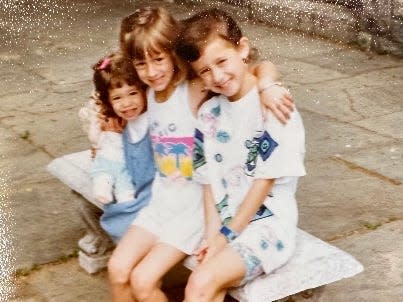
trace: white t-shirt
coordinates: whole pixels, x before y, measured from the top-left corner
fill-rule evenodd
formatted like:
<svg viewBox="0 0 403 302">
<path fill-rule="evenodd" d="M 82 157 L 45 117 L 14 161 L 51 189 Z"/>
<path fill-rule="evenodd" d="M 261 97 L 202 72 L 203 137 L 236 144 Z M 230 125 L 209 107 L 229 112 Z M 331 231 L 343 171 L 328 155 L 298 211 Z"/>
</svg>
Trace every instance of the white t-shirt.
<svg viewBox="0 0 403 302">
<path fill-rule="evenodd" d="M 295 109 L 286 125 L 282 125 L 274 116 L 268 113 L 266 122 L 264 121 L 258 93 L 256 88 L 252 88 L 243 98 L 231 103 L 226 97 L 221 95 L 214 97 L 205 103 L 199 111 L 195 151 L 195 179 L 202 183 L 211 183 L 214 198 L 222 220 L 233 217 L 255 179 L 276 179 L 271 192 L 264 202 L 267 207 L 284 222 L 285 227 L 291 226 L 296 227 L 297 221 L 297 207 L 295 199 L 295 194 L 298 177 L 305 175 L 304 161 L 305 147 L 304 128 L 299 114 Z"/>
<path fill-rule="evenodd" d="M 141 114 L 139 117 L 134 120 L 132 120 L 128 121 L 127 126 L 129 137 L 130 142 L 132 143 L 136 143 L 140 141 L 146 134 L 148 129 L 148 112 Z"/>
<path fill-rule="evenodd" d="M 147 97 L 148 103 L 148 110 L 149 126 L 156 164 L 160 177 L 175 180 L 191 180 L 193 171 L 192 164 L 192 155 L 194 144 L 194 132 L 196 123 L 196 119 L 192 114 L 189 104 L 187 83 L 185 82 L 177 87 L 167 101 L 158 104 L 155 98 L 154 92 L 150 90 Z"/>
<path fill-rule="evenodd" d="M 202 194 L 202 186 L 193 180 L 192 154 L 194 145 L 194 135 L 196 120 L 193 116 L 189 104 L 187 81 L 177 87 L 169 99 L 161 103 L 156 102 L 154 91 L 150 89 L 147 96 L 148 106 L 149 129 L 151 137 L 156 165 L 158 170 L 152 188 L 152 195 L 149 205 L 141 211 L 133 224 L 141 227 L 155 234 L 160 241 L 171 245 L 187 254 L 191 254 L 198 245 L 202 238 L 204 225 Z"/>
</svg>

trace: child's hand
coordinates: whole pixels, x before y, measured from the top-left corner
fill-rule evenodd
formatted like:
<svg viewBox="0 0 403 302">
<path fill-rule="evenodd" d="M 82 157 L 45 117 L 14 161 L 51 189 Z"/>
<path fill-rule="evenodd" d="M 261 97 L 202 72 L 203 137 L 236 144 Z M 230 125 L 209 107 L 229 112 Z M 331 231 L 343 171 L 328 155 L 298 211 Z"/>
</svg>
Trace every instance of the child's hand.
<svg viewBox="0 0 403 302">
<path fill-rule="evenodd" d="M 208 246 L 208 248 L 206 254 L 204 255 L 203 262 L 208 260 L 210 258 L 217 254 L 222 250 L 224 249 L 227 244 L 226 238 L 220 233 L 216 233 L 218 234 L 212 238 L 207 242 Z"/>
<path fill-rule="evenodd" d="M 204 238 L 201 243 L 197 249 L 195 250 L 193 254 L 195 255 L 198 262 L 201 263 L 203 262 L 204 258 L 207 253 L 208 249 L 208 245 L 206 240 Z"/>
<path fill-rule="evenodd" d="M 108 131 L 120 133 L 123 131 L 124 127 L 120 121 L 116 118 L 104 118 L 103 116 L 99 116 L 100 120 L 101 130 L 104 131 Z"/>
<path fill-rule="evenodd" d="M 261 101 L 265 108 L 265 109 L 271 111 L 275 116 L 281 123 L 286 124 L 288 119 L 290 118 L 291 113 L 294 109 L 294 105 L 292 96 L 288 90 L 278 84 L 271 84 L 265 89 L 264 87 L 259 90 Z"/>
</svg>

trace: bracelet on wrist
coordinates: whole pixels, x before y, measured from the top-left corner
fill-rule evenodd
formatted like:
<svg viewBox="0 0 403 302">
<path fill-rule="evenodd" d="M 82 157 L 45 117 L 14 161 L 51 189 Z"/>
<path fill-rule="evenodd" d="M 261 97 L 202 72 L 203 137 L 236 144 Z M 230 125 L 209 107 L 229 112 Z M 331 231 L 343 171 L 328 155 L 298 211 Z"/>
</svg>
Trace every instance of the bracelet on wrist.
<svg viewBox="0 0 403 302">
<path fill-rule="evenodd" d="M 258 93 L 259 91 L 259 95 L 260 94 L 265 91 L 273 87 L 274 86 L 282 86 L 281 82 L 273 82 L 268 85 L 260 89 L 259 89 Z"/>
<path fill-rule="evenodd" d="M 220 228 L 220 233 L 225 236 L 226 239 L 228 243 L 229 243 L 236 239 L 239 235 L 239 234 L 228 227 L 224 225 Z"/>
</svg>

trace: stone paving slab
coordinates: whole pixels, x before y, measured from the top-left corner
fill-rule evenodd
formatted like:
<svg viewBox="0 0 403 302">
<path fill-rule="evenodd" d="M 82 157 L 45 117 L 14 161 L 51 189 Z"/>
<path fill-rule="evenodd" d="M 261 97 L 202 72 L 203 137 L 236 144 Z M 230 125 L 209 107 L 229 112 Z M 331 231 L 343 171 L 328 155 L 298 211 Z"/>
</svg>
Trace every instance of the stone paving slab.
<svg viewBox="0 0 403 302">
<path fill-rule="evenodd" d="M 253 46 L 258 48 L 264 57 L 276 63 L 284 62 L 291 58 L 297 60 L 306 57 L 310 57 L 314 55 L 321 55 L 343 49 L 350 48 L 344 44 L 337 43 L 318 38 L 314 38 L 306 34 L 289 31 L 284 34 L 284 30 L 276 28 L 261 25 L 257 23 L 253 25 L 253 20 L 241 23 L 241 25 L 245 34 L 251 41 Z"/>
<path fill-rule="evenodd" d="M 403 78 L 403 72 L 402 74 L 403 66 L 403 60 L 401 60 L 396 62 L 395 66 L 391 67 L 383 68 L 376 70 L 372 70 L 367 72 L 363 71 L 362 73 L 351 75 L 346 75 L 345 77 L 337 79 L 334 83 L 332 80 L 325 81 L 321 81 L 318 74 L 318 81 L 310 84 L 312 85 L 317 84 L 321 84 L 326 86 L 338 82 L 342 87 L 346 87 L 349 85 L 353 88 L 360 88 L 379 87 L 379 89 L 388 88 L 392 87 L 394 89 L 398 92 L 402 88 L 399 84 Z M 368 60 L 368 64 L 372 63 Z"/>
<path fill-rule="evenodd" d="M 376 118 L 380 116 L 403 110 L 403 100 L 400 99 L 401 91 L 401 87 L 403 87 L 403 79 L 397 79 L 386 86 L 383 81 L 375 83 L 372 85 L 362 85 L 356 77 L 352 77 L 347 81 L 334 80 L 324 83 L 312 84 L 307 87 L 306 85 L 300 85 L 292 87 L 291 90 L 296 101 L 298 107 L 313 111 L 319 114 L 336 118 L 339 121 L 350 122 L 363 120 L 369 118 Z M 371 75 L 367 75 L 366 83 L 370 80 Z"/>
<path fill-rule="evenodd" d="M 42 152 L 34 151 L 28 145 L 26 150 L 20 149 L 15 151 L 16 155 L 10 156 L 3 159 L 0 165 L 1 169 L 4 169 L 5 171 L 9 171 L 9 175 L 8 179 L 13 186 L 17 189 L 21 186 L 25 186 L 35 184 L 39 182 L 49 181 L 54 179 L 46 171 L 44 166 L 42 167 L 41 165 L 46 165 L 50 160 L 49 156 Z M 23 143 L 18 143 L 19 147 L 25 146 Z M 17 155 L 18 152 L 21 155 Z"/>
<path fill-rule="evenodd" d="M 336 160 L 328 159 L 306 161 L 307 175 L 300 180 L 297 195 L 297 199 L 299 207 L 299 227 L 304 230 L 326 241 L 341 237 L 396 219 L 403 219 L 403 191 L 402 186 L 396 185 L 358 169 L 352 169 L 347 165 Z"/>
<path fill-rule="evenodd" d="M 20 278 L 18 290 L 16 293 L 16 299 L 11 301 L 31 302 L 38 301 L 55 302 L 91 302 L 96 301 L 98 302 L 109 301 L 109 292 L 107 284 L 107 277 L 106 270 L 95 275 L 90 275 L 85 272 L 78 266 L 77 258 L 57 265 L 48 265 L 42 269 L 35 271 L 27 277 Z"/>
<path fill-rule="evenodd" d="M 41 85 L 45 85 L 48 83 L 44 79 L 37 75 L 31 73 L 25 68 L 16 62 L 17 58 L 12 59 L 14 60 L 3 60 L 0 54 L 0 71 L 1 69 L 0 78 L 0 98 L 2 99 L 6 96 L 12 94 L 17 94 L 26 92 L 33 91 L 34 87 Z M 4 101 L 0 102 L 4 104 Z"/>
<path fill-rule="evenodd" d="M 84 234 L 84 225 L 78 214 L 79 201 L 80 197 L 74 194 L 57 180 L 23 186 L 12 196 L 15 227 L 13 234 L 15 242 L 16 269 L 28 269 L 34 266 L 54 261 L 76 253 L 77 249 L 77 242 Z"/>
<path fill-rule="evenodd" d="M 383 302 L 400 301 L 403 294 L 403 276 L 401 272 L 401 268 L 403 264 L 403 251 L 401 243 L 403 234 L 401 230 L 403 226 L 402 221 L 397 221 L 383 226 L 371 232 L 365 232 L 356 234 L 331 243 L 346 251 L 355 255 L 365 268 L 364 272 L 353 278 L 341 280 L 336 282 L 292 297 L 292 300 L 287 300 L 284 302 L 343 302 L 347 301 L 356 302 Z"/>
<path fill-rule="evenodd" d="M 278 68 L 282 75 L 282 80 L 286 83 L 290 82 L 299 84 L 303 85 L 307 85 L 318 82 L 318 80 L 322 81 L 331 80 L 333 81 L 344 77 L 344 75 L 340 72 L 330 68 L 320 66 L 316 64 L 312 64 L 299 61 L 291 59 L 287 59 L 286 62 L 281 63 Z"/>
<path fill-rule="evenodd" d="M 27 113 L 38 116 L 42 114 L 53 113 L 73 109 L 77 109 L 77 106 L 83 104 L 88 100 L 92 90 L 92 84 L 88 77 L 84 83 L 75 84 L 74 87 L 71 85 L 56 85 L 58 86 L 49 85 L 38 87 L 35 93 L 21 93 L 17 95 L 5 96 L 3 98 L 3 102 L 0 104 L 1 116 L 6 116 L 7 112 L 20 112 Z"/>
<path fill-rule="evenodd" d="M 20 157 L 24 157 L 35 152 L 36 148 L 28 142 L 22 139 L 14 133 L 8 129 L 0 126 L 1 156 L 2 161 L 1 164 L 2 171 L 7 170 L 15 172 L 14 167 L 15 162 L 12 156 Z M 11 167 L 6 168 L 7 165 Z M 7 164 L 6 164 L 8 160 L 9 164 Z"/>
<path fill-rule="evenodd" d="M 75 302 L 91 302 L 95 301 L 100 302 L 105 302 L 110 301 L 110 296 L 109 289 L 107 285 L 107 274 L 105 270 L 91 275 L 85 272 L 78 264 L 77 259 L 72 259 L 59 263 L 46 265 L 34 271 L 28 276 L 21 277 L 18 281 L 18 287 L 14 295 L 14 299 L 10 299 L 11 302 Z M 183 299 L 183 284 L 190 273 L 182 266 L 177 266 L 170 272 L 165 280 L 165 289 L 171 302 L 181 302 Z"/>
<path fill-rule="evenodd" d="M 403 183 L 403 170 L 401 164 L 403 161 L 403 144 L 400 140 L 386 145 L 362 150 L 355 152 L 342 153 L 344 154 L 337 157 L 346 162 L 347 164 L 352 163 L 352 168 L 362 168 L 368 171 L 368 173 L 374 173 L 373 175 L 393 184 L 400 185 Z"/>
<path fill-rule="evenodd" d="M 84 143 L 86 137 L 81 127 L 77 113 L 78 111 L 78 107 L 77 109 L 68 111 L 44 114 L 42 114 L 40 120 L 37 116 L 27 113 L 19 113 L 5 119 L 3 119 L 3 123 L 9 127 L 19 135 L 23 136 L 27 135 L 37 148 L 38 148 L 56 156 L 69 152 L 80 151 L 88 148 L 88 143 Z M 72 141 L 82 141 L 82 145 L 73 145 Z M 73 132 L 69 130 L 74 129 Z"/>
<path fill-rule="evenodd" d="M 302 59 L 304 62 L 318 65 L 324 68 L 328 68 L 350 75 L 356 75 L 365 72 L 369 72 L 381 69 L 394 67 L 397 65 L 401 65 L 401 60 L 386 55 L 384 56 L 377 56 L 354 49 L 350 48 L 350 49 L 345 48 L 340 50 L 336 49 L 328 53 L 306 57 Z"/>
<path fill-rule="evenodd" d="M 403 121 L 403 110 L 396 112 L 386 115 L 380 117 L 372 118 L 367 119 L 356 122 L 354 124 L 361 126 L 376 132 L 390 136 L 394 138 L 403 139 L 403 133 L 402 129 Z"/>
<path fill-rule="evenodd" d="M 347 123 L 340 122 L 331 117 L 320 115 L 314 112 L 303 109 L 301 111 L 305 128 L 307 133 L 306 138 L 306 146 L 307 150 L 306 159 L 310 160 L 324 158 L 338 154 L 342 154 L 347 151 L 350 152 L 388 144 L 392 142 L 393 138 L 386 137 L 373 131 Z"/>
<path fill-rule="evenodd" d="M 70 192 L 72 191 L 48 174 L 45 168 L 51 159 L 48 154 L 40 151 L 28 141 L 16 136 L 11 130 L 0 127 L 1 155 L 0 168 L 2 172 L 2 194 L 8 193 L 4 201 L 2 197 L 0 213 L 3 212 L 0 218 L 4 219 L 5 212 L 13 219 L 9 230 L 5 235 L 9 237 L 13 244 L 16 261 L 14 265 L 16 270 L 21 269 L 28 269 L 36 265 L 50 262 L 73 253 L 77 250 L 77 241 L 83 234 L 83 224 L 77 214 L 78 196 Z"/>
<path fill-rule="evenodd" d="M 403 275 L 402 271 L 403 263 L 403 246 L 401 243 L 403 240 L 403 221 L 395 221 L 382 226 L 373 231 L 355 235 L 331 243 L 350 253 L 356 255 L 356 258 L 365 266 L 365 271 L 354 278 L 342 280 L 326 286 L 321 294 L 316 301 L 321 302 L 329 301 L 336 302 L 348 301 L 383 302 L 400 301 L 403 296 Z"/>
</svg>

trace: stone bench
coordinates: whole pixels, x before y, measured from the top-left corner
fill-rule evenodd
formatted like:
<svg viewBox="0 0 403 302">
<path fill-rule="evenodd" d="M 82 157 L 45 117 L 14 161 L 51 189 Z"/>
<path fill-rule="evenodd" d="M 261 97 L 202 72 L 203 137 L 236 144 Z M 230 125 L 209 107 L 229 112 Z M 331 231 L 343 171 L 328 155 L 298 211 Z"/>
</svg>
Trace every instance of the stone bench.
<svg viewBox="0 0 403 302">
<path fill-rule="evenodd" d="M 295 253 L 288 263 L 271 274 L 260 277 L 243 287 L 229 291 L 230 295 L 239 301 L 260 302 L 266 302 L 276 300 L 309 289 L 317 287 L 346 278 L 354 276 L 363 270 L 362 265 L 349 254 L 299 229 L 297 236 L 297 245 Z M 79 265 L 89 273 L 94 273 L 106 267 L 113 245 L 106 235 L 99 226 L 99 217 L 102 212 L 102 205 L 95 202 L 91 194 L 91 181 L 88 173 L 90 166 L 90 151 L 88 150 L 63 156 L 55 159 L 47 166 L 47 170 L 58 179 L 85 198 L 80 209 L 80 213 L 87 226 L 87 234 L 79 242 Z M 195 266 L 195 259 L 189 256 L 184 262 L 185 266 L 191 269 Z"/>
</svg>

